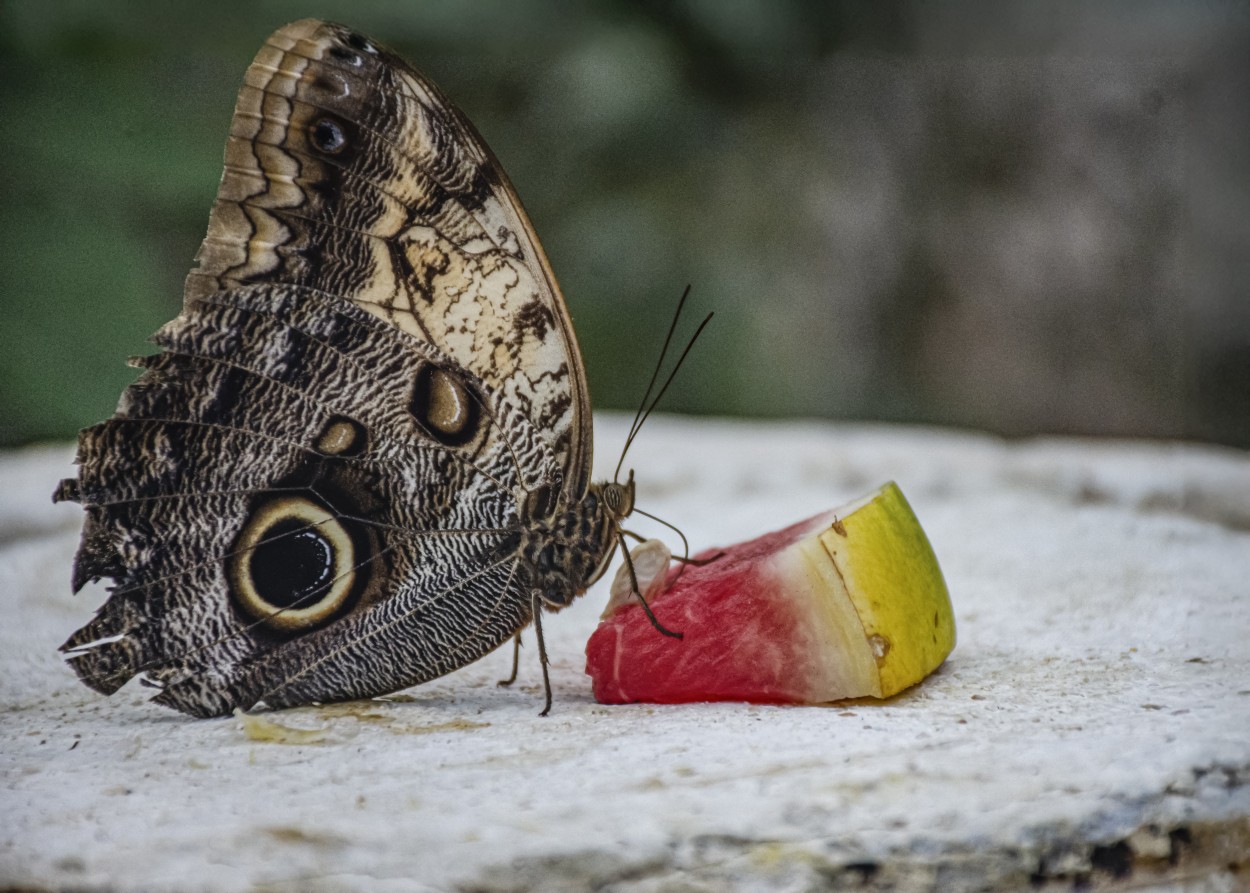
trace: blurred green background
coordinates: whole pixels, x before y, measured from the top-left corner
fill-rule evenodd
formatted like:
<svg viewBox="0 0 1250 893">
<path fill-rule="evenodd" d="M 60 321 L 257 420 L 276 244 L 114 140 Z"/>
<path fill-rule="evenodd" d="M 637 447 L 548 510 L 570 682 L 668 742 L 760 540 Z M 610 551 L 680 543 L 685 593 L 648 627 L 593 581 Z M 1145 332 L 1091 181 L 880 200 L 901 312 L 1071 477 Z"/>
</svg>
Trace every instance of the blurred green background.
<svg viewBox="0 0 1250 893">
<path fill-rule="evenodd" d="M 145 337 L 174 314 L 218 184 L 225 135 L 242 72 L 269 31 L 289 20 L 314 15 L 342 21 L 401 51 L 464 109 L 503 161 L 541 235 L 576 321 L 596 407 L 634 408 L 678 296 L 692 282 L 694 315 L 715 309 L 717 318 L 665 403 L 672 410 L 754 416 L 808 416 L 943 423 L 1018 435 L 1053 432 L 1193 438 L 1250 447 L 1250 3 L 802 2 L 795 0 L 467 0 L 172 3 L 6 2 L 0 5 L 0 70 L 6 149 L 0 172 L 0 445 L 64 438 L 109 414 L 132 375 L 123 358 L 150 350 Z"/>
</svg>

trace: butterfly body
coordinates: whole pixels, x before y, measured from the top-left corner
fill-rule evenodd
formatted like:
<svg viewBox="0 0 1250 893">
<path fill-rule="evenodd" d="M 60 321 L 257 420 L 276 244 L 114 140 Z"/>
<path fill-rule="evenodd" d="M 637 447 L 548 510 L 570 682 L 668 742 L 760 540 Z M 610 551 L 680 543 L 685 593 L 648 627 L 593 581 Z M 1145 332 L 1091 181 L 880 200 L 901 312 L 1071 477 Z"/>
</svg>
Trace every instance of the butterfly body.
<svg viewBox="0 0 1250 893">
<path fill-rule="evenodd" d="M 197 716 L 219 715 L 262 702 L 275 707 L 388 693 L 448 673 L 486 654 L 537 620 L 536 611 L 566 606 L 604 571 L 632 502 L 632 485 L 590 484 L 590 409 L 581 362 L 564 301 L 514 191 L 475 131 L 433 85 L 397 57 L 341 26 L 303 20 L 276 31 L 248 70 L 227 141 L 225 174 L 180 315 L 153 336 L 161 352 L 135 361 L 143 374 L 124 394 L 114 417 L 79 435 L 79 477 L 63 482 L 55 498 L 78 501 L 88 510 L 73 585 L 110 577 L 114 591 L 98 614 L 64 644 L 82 681 L 107 694 L 138 674 L 161 689 L 155 701 Z"/>
<path fill-rule="evenodd" d="M 548 520 L 536 519 L 523 533 L 520 551 L 526 566 L 529 581 L 544 603 L 555 609 L 566 607 L 603 574 L 617 541 L 620 518 L 613 513 L 604 497 L 604 490 L 618 485 L 606 483 L 592 485 L 586 497 L 574 505 L 556 513 Z"/>
</svg>

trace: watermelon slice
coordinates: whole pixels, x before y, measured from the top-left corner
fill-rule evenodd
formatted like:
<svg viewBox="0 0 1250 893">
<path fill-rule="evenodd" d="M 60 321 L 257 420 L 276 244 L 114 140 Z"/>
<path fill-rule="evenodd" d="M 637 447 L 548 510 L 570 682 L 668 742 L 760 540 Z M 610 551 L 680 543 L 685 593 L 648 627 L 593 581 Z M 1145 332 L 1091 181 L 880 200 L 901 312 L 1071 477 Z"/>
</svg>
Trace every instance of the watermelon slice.
<svg viewBox="0 0 1250 893">
<path fill-rule="evenodd" d="M 595 698 L 602 703 L 653 702 L 660 703 L 735 700 L 763 703 L 822 703 L 856 697 L 885 698 L 919 682 L 942 663 L 955 645 L 954 617 L 947 589 L 930 544 L 900 489 L 892 481 L 863 499 L 789 527 L 731 547 L 705 566 L 667 567 L 667 550 L 650 540 L 636 551 L 635 574 L 660 624 L 684 634 L 680 640 L 662 635 L 652 626 L 632 590 L 627 568 L 621 567 L 606 614 L 587 644 L 587 672 L 592 678 Z"/>
</svg>

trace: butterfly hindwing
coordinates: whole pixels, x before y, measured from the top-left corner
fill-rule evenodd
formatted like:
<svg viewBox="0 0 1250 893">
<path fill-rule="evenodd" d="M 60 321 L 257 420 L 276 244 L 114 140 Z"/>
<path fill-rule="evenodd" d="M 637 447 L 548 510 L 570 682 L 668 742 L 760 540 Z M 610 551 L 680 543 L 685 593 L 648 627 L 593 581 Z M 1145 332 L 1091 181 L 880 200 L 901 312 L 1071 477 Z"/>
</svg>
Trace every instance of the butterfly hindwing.
<svg viewBox="0 0 1250 893">
<path fill-rule="evenodd" d="M 532 490 L 557 466 L 528 421 L 504 407 L 455 362 L 350 305 L 316 307 L 328 299 L 282 286 L 254 286 L 190 308 L 156 337 L 167 351 L 145 360 L 143 376 L 127 391 L 116 417 L 83 433 L 75 496 L 89 510 L 77 579 L 111 576 L 117 589 L 95 620 L 66 643 L 71 649 L 119 636 L 70 657 L 85 681 L 108 692 L 139 671 L 166 688 L 158 700 L 195 714 L 216 714 L 263 699 L 272 704 L 382 693 L 431 678 L 470 661 L 504 641 L 528 619 L 527 591 L 516 590 L 517 492 Z M 321 599 L 315 572 L 305 589 L 290 589 L 290 560 L 305 557 L 282 547 L 281 539 L 311 534 L 322 553 L 351 552 L 347 565 L 327 564 L 329 581 L 344 579 L 341 601 L 324 617 L 289 629 L 281 620 Z M 461 430 L 431 428 L 431 411 L 417 393 L 432 375 L 479 403 Z M 282 580 L 264 582 L 266 550 L 282 563 Z M 242 590 L 267 588 L 278 592 L 249 603 Z"/>
</svg>

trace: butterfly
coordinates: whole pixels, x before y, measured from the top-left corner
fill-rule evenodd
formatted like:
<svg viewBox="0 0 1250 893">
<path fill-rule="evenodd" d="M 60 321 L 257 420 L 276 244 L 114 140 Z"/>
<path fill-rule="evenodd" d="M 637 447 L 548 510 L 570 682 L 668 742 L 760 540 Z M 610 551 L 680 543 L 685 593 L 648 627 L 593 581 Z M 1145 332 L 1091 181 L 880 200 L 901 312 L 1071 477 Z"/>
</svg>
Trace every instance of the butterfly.
<svg viewBox="0 0 1250 893">
<path fill-rule="evenodd" d="M 436 86 L 393 53 L 341 25 L 302 19 L 271 34 L 246 72 L 225 148 L 225 169 L 180 315 L 152 336 L 161 352 L 130 361 L 143 372 L 123 394 L 114 417 L 79 433 L 77 478 L 62 481 L 53 499 L 78 501 L 87 513 L 73 572 L 73 589 L 107 578 L 114 582 L 108 601 L 61 647 L 82 682 L 108 695 L 136 676 L 159 689 L 155 702 L 203 718 L 263 704 L 274 708 L 387 694 L 456 670 L 536 626 L 548 709 L 552 706 L 540 613 L 565 607 L 604 573 L 635 503 L 634 480 L 591 483 L 591 413 L 585 375 L 568 310 L 534 231 L 501 167 L 474 128 Z"/>
</svg>

